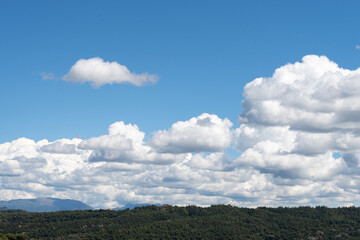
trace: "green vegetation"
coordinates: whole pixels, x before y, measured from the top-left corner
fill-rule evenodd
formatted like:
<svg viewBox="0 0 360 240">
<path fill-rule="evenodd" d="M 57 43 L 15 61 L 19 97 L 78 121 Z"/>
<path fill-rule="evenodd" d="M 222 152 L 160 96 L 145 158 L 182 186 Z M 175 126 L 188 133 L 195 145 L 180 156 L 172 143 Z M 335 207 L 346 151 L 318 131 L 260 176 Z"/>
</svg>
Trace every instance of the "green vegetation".
<svg viewBox="0 0 360 240">
<path fill-rule="evenodd" d="M 160 206 L 153 205 L 118 211 L 99 210 L 65 211 L 42 213 L 32 213 L 15 210 L 6 210 L 0 211 L 0 232 L 7 234 L 0 235 L 0 240 L 7 239 L 360 239 L 360 208 L 351 207 L 347 208 L 306 207 L 288 208 L 267 208 L 263 207 L 255 209 L 233 207 L 228 205 L 217 205 L 205 208 L 195 206 L 179 207 L 166 205 Z"/>
<path fill-rule="evenodd" d="M 0 240 L 24 240 L 29 239 L 29 237 L 23 234 L 1 234 L 0 232 Z"/>
</svg>

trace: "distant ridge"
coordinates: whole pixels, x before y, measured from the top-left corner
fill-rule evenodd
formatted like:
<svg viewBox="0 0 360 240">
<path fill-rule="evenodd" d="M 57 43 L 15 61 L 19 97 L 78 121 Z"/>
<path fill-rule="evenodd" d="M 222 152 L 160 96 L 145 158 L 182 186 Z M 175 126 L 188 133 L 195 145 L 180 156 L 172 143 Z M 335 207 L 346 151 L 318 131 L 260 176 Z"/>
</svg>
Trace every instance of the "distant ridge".
<svg viewBox="0 0 360 240">
<path fill-rule="evenodd" d="M 162 205 L 163 204 L 151 204 L 147 203 L 139 204 L 133 204 L 129 203 L 122 207 L 113 208 L 112 210 L 123 210 L 127 209 L 131 210 L 135 208 L 136 207 L 141 207 L 153 205 L 158 206 L 158 207 Z"/>
<path fill-rule="evenodd" d="M 92 207 L 80 201 L 68 199 L 48 198 L 36 198 L 34 199 L 16 199 L 8 201 L 0 201 L 0 209 L 14 209 L 23 210 L 31 212 L 52 212 L 56 211 L 77 210 L 82 210 L 93 209 Z"/>
</svg>

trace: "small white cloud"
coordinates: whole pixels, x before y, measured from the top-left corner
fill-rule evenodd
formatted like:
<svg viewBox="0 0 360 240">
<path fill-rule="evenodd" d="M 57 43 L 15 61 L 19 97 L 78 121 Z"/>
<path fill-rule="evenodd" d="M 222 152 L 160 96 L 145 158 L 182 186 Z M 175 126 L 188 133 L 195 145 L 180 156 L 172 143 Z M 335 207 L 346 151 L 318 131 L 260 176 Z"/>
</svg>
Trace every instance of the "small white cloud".
<svg viewBox="0 0 360 240">
<path fill-rule="evenodd" d="M 151 75 L 147 73 L 138 74 L 130 72 L 127 67 L 116 62 L 106 62 L 101 58 L 97 57 L 87 59 L 80 59 L 72 66 L 70 70 L 63 78 L 65 81 L 82 83 L 89 82 L 93 88 L 97 88 L 103 85 L 108 84 L 119 84 L 128 83 L 132 84 L 136 86 L 141 86 L 148 83 L 155 83 L 159 78 L 155 75 Z"/>
<path fill-rule="evenodd" d="M 47 73 L 48 72 L 41 72 L 40 74 L 43 80 L 53 80 L 55 79 L 55 75 L 51 72 Z"/>
<path fill-rule="evenodd" d="M 358 49 L 360 49 L 360 45 L 356 45 L 355 48 L 356 49 L 360 50 Z"/>
</svg>

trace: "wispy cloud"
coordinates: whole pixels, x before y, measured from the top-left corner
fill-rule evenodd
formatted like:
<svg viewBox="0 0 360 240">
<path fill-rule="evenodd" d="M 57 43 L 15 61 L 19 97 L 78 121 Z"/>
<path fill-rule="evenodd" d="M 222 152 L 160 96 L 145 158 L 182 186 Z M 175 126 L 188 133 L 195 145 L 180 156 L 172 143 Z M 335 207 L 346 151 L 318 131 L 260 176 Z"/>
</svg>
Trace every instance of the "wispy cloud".
<svg viewBox="0 0 360 240">
<path fill-rule="evenodd" d="M 356 49 L 360 50 L 358 49 L 360 49 L 360 45 L 356 45 L 355 48 Z"/>
<path fill-rule="evenodd" d="M 51 72 L 41 72 L 40 74 L 43 80 L 53 80 L 55 79 L 55 75 Z"/>
</svg>

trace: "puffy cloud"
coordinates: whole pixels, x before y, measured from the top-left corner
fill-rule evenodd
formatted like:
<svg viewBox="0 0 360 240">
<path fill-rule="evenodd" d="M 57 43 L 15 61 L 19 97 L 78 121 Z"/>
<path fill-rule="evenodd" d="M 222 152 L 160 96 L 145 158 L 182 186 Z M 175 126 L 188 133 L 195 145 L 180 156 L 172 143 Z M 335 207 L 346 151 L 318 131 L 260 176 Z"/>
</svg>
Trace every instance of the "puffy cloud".
<svg viewBox="0 0 360 240">
<path fill-rule="evenodd" d="M 12 159 L 18 157 L 22 157 L 31 158 L 37 156 L 37 151 L 36 146 L 37 148 L 35 141 L 25 138 L 20 138 L 16 140 L 13 140 L 15 141 L 5 143 L 0 145 L 0 161 L 2 161 L 8 159 Z"/>
<path fill-rule="evenodd" d="M 149 150 L 143 148 L 143 139 L 145 135 L 143 132 L 141 132 L 137 126 L 129 124 L 127 125 L 123 122 L 117 122 L 110 125 L 108 129 L 108 135 L 101 136 L 92 138 L 85 140 L 79 144 L 79 148 L 84 149 L 93 150 L 89 160 L 92 161 L 118 161 L 123 162 L 132 161 L 133 159 L 137 159 L 137 155 L 145 154 Z"/>
<path fill-rule="evenodd" d="M 246 85 L 244 89 L 244 99 L 243 104 L 244 110 L 240 117 L 241 122 L 246 123 L 256 123 L 261 125 L 280 126 L 290 126 L 291 129 L 295 130 L 317 132 L 330 132 L 336 129 L 345 130 L 357 130 L 360 126 L 360 95 L 358 94 L 360 90 L 360 69 L 352 71 L 340 68 L 333 62 L 323 56 L 319 56 L 310 55 L 304 57 L 302 63 L 288 64 L 279 68 L 275 72 L 271 78 L 258 78 Z"/>
<path fill-rule="evenodd" d="M 149 145 L 155 148 L 158 152 L 167 153 L 176 153 L 199 152 L 213 152 L 222 151 L 230 145 L 232 138 L 232 133 L 230 129 L 232 127 L 232 123 L 227 119 L 220 119 L 218 116 L 204 113 L 196 118 L 194 117 L 187 121 L 180 121 L 173 124 L 169 130 L 164 130 L 155 132 L 153 137 L 149 140 Z"/>
<path fill-rule="evenodd" d="M 316 205 L 341 206 L 360 201 L 360 127 L 360 95 L 360 70 L 344 70 L 325 57 L 305 56 L 302 62 L 286 65 L 276 70 L 272 77 L 255 79 L 244 88 L 243 112 L 240 116 L 241 126 L 232 130 L 232 122 L 206 113 L 188 120 L 176 122 L 167 130 L 158 131 L 148 140 L 138 126 L 119 121 L 110 125 L 107 134 L 87 139 L 62 139 L 52 142 L 45 140 L 36 142 L 30 139 L 22 138 L 0 145 L 0 200 L 46 196 L 78 199 L 96 207 L 116 207 L 132 203 L 163 203 L 183 205 L 191 204 L 206 205 L 221 203 L 243 206 Z M 234 145 L 240 153 L 235 158 L 225 154 Z"/>
<path fill-rule="evenodd" d="M 61 139 L 49 144 L 45 144 L 42 146 L 40 148 L 42 152 L 54 153 L 65 154 L 71 154 L 76 153 L 76 144 L 73 143 L 75 140 L 77 144 L 81 142 L 83 140 L 77 139 L 70 140 L 66 139 Z"/>
<path fill-rule="evenodd" d="M 78 199 L 96 207 L 117 207 L 130 202 L 137 203 L 201 204 L 206 205 L 222 202 L 232 202 L 232 196 L 221 196 L 224 190 L 233 187 L 235 183 L 227 183 L 225 188 L 219 182 L 236 180 L 236 176 L 231 180 L 224 172 L 231 172 L 231 160 L 224 152 L 208 153 L 159 153 L 145 141 L 145 135 L 136 125 L 117 122 L 109 125 L 108 134 L 84 140 L 78 139 L 62 139 L 52 142 L 45 140 L 36 142 L 30 139 L 22 138 L 11 142 L 0 144 L 0 179 L 3 190 L 8 190 L 11 196 L 34 197 L 43 197 L 48 196 Z M 231 136 L 230 128 L 232 124 L 227 120 L 222 120 L 214 115 L 204 114 L 196 118 L 195 130 L 201 132 L 201 126 L 206 126 L 206 130 L 220 139 L 222 130 L 228 139 L 226 144 L 230 144 Z M 244 177 L 240 177 L 242 182 L 247 181 Z M 187 130 L 186 134 L 192 134 Z M 221 128 L 222 124 L 225 131 Z M 211 131 L 212 126 L 215 130 Z"/>
<path fill-rule="evenodd" d="M 308 55 L 304 57 L 302 62 L 286 65 L 276 69 L 272 77 L 266 78 L 258 78 L 246 85 L 244 89 L 243 112 L 240 116 L 241 126 L 235 130 L 236 146 L 243 154 L 233 162 L 240 165 L 254 167 L 264 173 L 270 173 L 281 178 L 319 180 L 329 181 L 336 176 L 355 171 L 348 169 L 358 166 L 357 155 L 360 149 L 359 139 L 360 119 L 360 68 L 353 71 L 341 68 L 335 63 L 323 56 Z M 335 151 L 341 153 L 339 157 L 334 156 Z"/>
<path fill-rule="evenodd" d="M 230 168 L 231 170 L 232 166 L 232 159 L 223 152 L 216 152 L 205 156 L 202 154 L 189 155 L 187 156 L 191 156 L 189 163 L 191 167 L 191 168 L 198 169 L 202 169 L 215 170 L 224 171 Z"/>
<path fill-rule="evenodd" d="M 140 131 L 137 125 L 127 124 L 127 125 L 123 122 L 117 122 L 110 125 L 108 129 L 108 134 L 98 137 L 91 138 L 80 143 L 78 148 L 83 149 L 92 150 L 92 152 L 89 161 L 96 162 L 102 162 L 106 161 L 117 162 L 129 162 L 127 163 L 136 162 L 141 163 L 164 164 L 174 161 L 181 156 L 176 156 L 172 154 L 158 154 L 144 142 L 145 133 Z"/>
<path fill-rule="evenodd" d="M 15 160 L 8 159 L 2 162 L 1 161 L 0 170 L 0 176 L 16 176 L 21 174 L 25 172 L 20 168 L 20 166 L 19 162 Z"/>
<path fill-rule="evenodd" d="M 144 137 L 144 133 L 140 132 L 137 126 L 129 124 L 130 125 L 125 125 L 124 122 L 118 122 L 111 125 L 108 130 L 109 134 L 97 137 L 91 138 L 80 143 L 79 148 L 84 149 L 98 150 L 105 149 L 112 150 L 110 149 L 124 151 L 133 149 L 133 145 L 141 143 Z"/>
<path fill-rule="evenodd" d="M 71 68 L 69 72 L 62 78 L 65 80 L 71 82 L 77 82 L 82 83 L 89 82 L 95 88 L 99 87 L 106 84 L 119 84 L 128 83 L 132 84 L 136 86 L 141 86 L 147 83 L 155 83 L 158 78 L 156 75 L 151 75 L 147 73 L 138 74 L 130 72 L 127 67 L 116 62 L 106 62 L 101 58 L 97 57 L 87 59 L 81 59 L 76 62 Z"/>
</svg>

